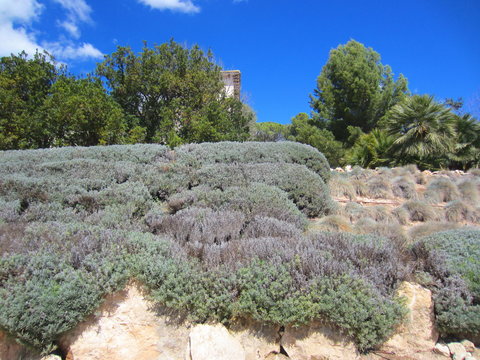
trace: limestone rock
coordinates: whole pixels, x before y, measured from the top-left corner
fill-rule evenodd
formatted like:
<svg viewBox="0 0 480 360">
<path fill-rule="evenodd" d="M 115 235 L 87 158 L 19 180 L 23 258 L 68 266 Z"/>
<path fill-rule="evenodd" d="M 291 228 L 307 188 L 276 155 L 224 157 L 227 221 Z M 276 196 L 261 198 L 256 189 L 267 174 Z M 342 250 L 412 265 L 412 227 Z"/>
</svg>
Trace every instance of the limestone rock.
<svg viewBox="0 0 480 360">
<path fill-rule="evenodd" d="M 450 358 L 450 351 L 447 345 L 445 344 L 438 343 L 435 345 L 434 352 L 436 353 L 444 356 Z"/>
<path fill-rule="evenodd" d="M 185 326 L 170 323 L 167 316 L 158 316 L 152 309 L 152 305 L 143 297 L 139 286 L 131 284 L 124 290 L 111 295 L 107 296 L 103 304 L 97 312 L 60 339 L 60 346 L 69 357 L 78 360 L 112 360 L 125 359 L 148 360 L 183 360 L 187 346 L 189 329 Z"/>
<path fill-rule="evenodd" d="M 245 352 L 246 360 L 264 360 L 266 356 L 272 353 L 278 352 L 280 348 L 279 341 L 280 338 L 279 333 L 279 329 L 280 328 L 268 325 L 264 325 L 254 321 L 240 320 L 231 327 L 230 330 L 231 335 L 241 344 Z"/>
<path fill-rule="evenodd" d="M 189 350 L 187 354 L 187 360 L 245 360 L 246 358 L 245 352 L 242 346 L 238 340 L 234 338 L 224 326 L 220 324 L 214 325 L 197 325 L 192 328 L 189 337 Z"/>
<path fill-rule="evenodd" d="M 435 327 L 434 306 L 431 295 L 431 291 L 413 283 L 403 282 L 399 288 L 397 295 L 407 297 L 406 305 L 409 311 L 408 319 L 404 323 L 397 331 L 395 335 L 388 340 L 381 348 L 382 351 L 396 355 L 409 357 L 413 359 L 422 359 L 422 355 L 432 352 L 438 339 L 438 333 Z"/>
<path fill-rule="evenodd" d="M 460 342 L 464 347 L 467 352 L 473 353 L 475 350 L 475 344 L 472 342 L 468 340 L 464 340 Z"/>
<path fill-rule="evenodd" d="M 313 323 L 309 326 L 299 327 L 286 327 L 280 343 L 288 355 L 293 360 L 310 360 L 314 359 L 331 360 L 349 360 L 360 359 L 356 349 L 353 343 L 339 334 L 339 332 L 327 326 L 317 323 Z"/>
<path fill-rule="evenodd" d="M 453 359 L 456 360 L 465 360 L 463 359 L 467 356 L 467 352 L 462 344 L 457 342 L 451 342 L 453 343 L 449 343 L 448 346 L 449 349 Z"/>
</svg>

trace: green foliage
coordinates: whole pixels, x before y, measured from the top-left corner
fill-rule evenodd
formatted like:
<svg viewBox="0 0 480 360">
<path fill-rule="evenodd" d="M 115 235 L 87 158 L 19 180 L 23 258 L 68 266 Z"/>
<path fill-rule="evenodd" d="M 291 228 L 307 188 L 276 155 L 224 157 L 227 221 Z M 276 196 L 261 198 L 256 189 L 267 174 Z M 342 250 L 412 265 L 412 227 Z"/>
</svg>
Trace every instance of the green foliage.
<svg viewBox="0 0 480 360">
<path fill-rule="evenodd" d="M 104 61 L 97 65 L 97 74 L 105 79 L 113 97 L 127 114 L 138 120 L 138 125 L 146 130 L 145 140 L 176 146 L 184 143 L 210 141 L 235 140 L 246 140 L 249 135 L 249 123 L 253 115 L 244 111 L 242 103 L 234 98 L 226 98 L 223 92 L 223 83 L 220 76 L 220 69 L 213 61 L 213 56 L 210 52 L 206 54 L 196 45 L 189 49 L 171 40 L 172 41 L 150 48 L 145 44 L 140 53 L 136 54 L 128 47 L 118 47 L 114 53 L 107 55 Z"/>
<path fill-rule="evenodd" d="M 58 70 L 54 64 L 51 56 L 46 53 L 35 53 L 32 59 L 28 59 L 26 53 L 22 52 L 18 56 L 14 55 L 0 58 L 0 149 L 23 149 L 49 146 L 48 138 L 49 136 L 48 129 L 39 110 L 42 106 L 45 99 L 50 93 L 51 87 L 62 70 Z"/>
<path fill-rule="evenodd" d="M 350 40 L 347 44 L 339 46 L 331 51 L 328 61 L 317 80 L 317 86 L 311 99 L 311 105 L 315 113 L 315 119 L 320 127 L 325 127 L 334 133 L 336 139 L 345 142 L 348 137 L 347 126 L 358 127 L 364 131 L 370 131 L 392 106 L 399 102 L 408 92 L 407 81 L 401 74 L 396 82 L 394 81 L 391 69 L 387 66 L 382 65 L 380 61 L 380 55 L 370 48 L 366 48 L 363 44 Z"/>
<path fill-rule="evenodd" d="M 269 142 L 274 141 L 282 141 L 288 139 L 290 135 L 290 131 L 291 125 L 285 125 L 273 122 L 262 122 L 260 123 L 255 123 L 252 136 L 252 140 L 257 141 L 265 141 Z"/>
<path fill-rule="evenodd" d="M 107 95 L 100 81 L 92 78 L 78 79 L 71 77 L 61 76 L 50 89 L 51 93 L 46 99 L 42 108 L 45 118 L 45 123 L 50 137 L 46 143 L 50 146 L 85 146 L 113 144 L 123 143 L 127 124 L 123 112 L 117 103 Z"/>
<path fill-rule="evenodd" d="M 313 121 L 304 113 L 300 113 L 293 118 L 290 132 L 291 134 L 290 139 L 305 144 L 313 146 L 325 155 L 331 165 L 335 167 L 343 164 L 344 149 L 342 143 L 336 140 L 332 132 L 328 130 L 319 128 L 313 124 Z"/>
<path fill-rule="evenodd" d="M 452 153 L 455 147 L 455 143 L 456 133 L 454 123 L 454 116 L 449 109 L 438 103 L 431 96 L 425 95 L 415 95 L 410 97 L 406 97 L 402 102 L 393 107 L 387 115 L 385 125 L 388 132 L 396 138 L 392 146 L 393 153 L 396 157 L 398 164 L 415 163 L 422 167 L 439 167 L 446 164 L 445 158 L 447 154 Z"/>
<path fill-rule="evenodd" d="M 366 168 L 375 168 L 381 166 L 386 166 L 393 162 L 392 161 L 389 151 L 394 141 L 393 137 L 388 135 L 384 130 L 377 129 L 373 129 L 370 133 L 361 135 L 357 138 L 352 147 L 347 151 L 346 160 L 347 163 L 360 166 Z"/>
</svg>

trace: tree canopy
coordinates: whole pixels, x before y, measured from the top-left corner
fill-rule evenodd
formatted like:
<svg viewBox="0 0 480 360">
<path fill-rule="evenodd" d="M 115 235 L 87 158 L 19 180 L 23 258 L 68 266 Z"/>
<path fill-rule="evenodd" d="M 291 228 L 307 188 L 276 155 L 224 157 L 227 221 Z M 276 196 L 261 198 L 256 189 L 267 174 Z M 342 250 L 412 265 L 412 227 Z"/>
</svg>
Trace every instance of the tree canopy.
<svg viewBox="0 0 480 360">
<path fill-rule="evenodd" d="M 212 52 L 205 53 L 196 45 L 189 49 L 171 40 L 170 42 L 150 48 L 145 44 L 140 54 L 135 54 L 130 47 L 118 47 L 114 53 L 106 56 L 104 61 L 97 66 L 96 74 L 105 79 L 112 96 L 129 116 L 136 120 L 136 125 L 145 129 L 147 142 L 155 142 L 173 145 L 190 142 L 229 140 L 245 140 L 249 134 L 249 123 L 251 115 L 244 112 L 240 101 L 225 96 L 223 83 L 220 74 L 220 67 L 213 62 Z"/>
<path fill-rule="evenodd" d="M 379 54 L 373 50 L 354 40 L 350 40 L 347 44 L 339 46 L 331 51 L 329 58 L 317 79 L 317 85 L 310 102 L 314 112 L 314 118 L 318 126 L 332 131 L 336 139 L 345 142 L 348 137 L 347 126 L 359 127 L 364 133 L 373 129 L 390 108 L 401 100 L 408 92 L 407 79 L 402 74 L 395 82 L 391 67 L 383 65 Z"/>
</svg>

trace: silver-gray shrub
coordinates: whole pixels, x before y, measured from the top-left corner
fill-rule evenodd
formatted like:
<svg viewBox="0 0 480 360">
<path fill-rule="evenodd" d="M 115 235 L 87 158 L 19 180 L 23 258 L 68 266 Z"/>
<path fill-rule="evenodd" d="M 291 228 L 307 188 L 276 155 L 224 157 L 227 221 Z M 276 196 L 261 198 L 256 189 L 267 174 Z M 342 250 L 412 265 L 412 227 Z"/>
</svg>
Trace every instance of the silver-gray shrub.
<svg viewBox="0 0 480 360">
<path fill-rule="evenodd" d="M 67 161 L 77 159 L 86 159 L 99 160 L 108 162 L 119 161 L 127 161 L 142 164 L 149 164 L 157 162 L 167 162 L 171 159 L 170 150 L 168 147 L 156 144 L 136 144 L 127 146 L 121 145 L 83 147 L 68 147 L 45 149 L 4 151 L 0 152 L 0 161 L 8 166 L 15 164 L 15 166 L 21 166 L 25 167 L 35 165 L 40 158 L 43 162 L 57 161 Z"/>
<path fill-rule="evenodd" d="M 156 233 L 168 235 L 180 243 L 219 244 L 233 240 L 238 239 L 245 224 L 245 217 L 242 212 L 234 211 L 218 211 L 208 208 L 191 207 L 180 211 L 173 215 L 163 215 L 154 217 L 148 220 L 150 228 Z"/>
<path fill-rule="evenodd" d="M 300 228 L 305 228 L 307 221 L 305 215 L 299 211 L 295 204 L 288 198 L 288 194 L 276 187 L 259 183 L 252 183 L 245 186 L 235 187 L 228 187 L 223 190 L 219 189 L 211 189 L 202 185 L 186 191 L 172 195 L 169 199 L 169 207 L 174 211 L 191 206 L 209 207 L 218 210 L 242 211 L 248 220 L 252 219 L 257 216 L 268 217 L 274 218 L 291 223 Z"/>
<path fill-rule="evenodd" d="M 283 238 L 299 238 L 302 234 L 301 230 L 290 222 L 283 221 L 276 218 L 269 217 L 263 216 L 255 216 L 247 225 L 243 232 L 243 236 L 247 238 L 260 238 L 264 237 Z"/>
<path fill-rule="evenodd" d="M 296 205 L 300 210 L 310 217 L 323 216 L 328 214 L 334 210 L 336 206 L 331 199 L 328 188 L 321 177 L 311 171 L 303 165 L 280 163 L 260 163 L 258 164 L 220 164 L 208 165 L 200 169 L 196 174 L 194 184 L 202 184 L 217 189 L 225 189 L 232 186 L 246 186 L 251 183 L 255 182 L 277 187 L 288 193 L 289 197 Z"/>
<path fill-rule="evenodd" d="M 304 165 L 312 171 L 316 173 L 327 183 L 330 177 L 330 167 L 324 155 L 314 148 L 308 145 L 292 142 L 284 141 L 286 142 L 228 142 L 193 144 L 185 145 L 175 148 L 176 162 L 197 168 L 210 164 L 219 163 L 288 163 Z"/>
</svg>

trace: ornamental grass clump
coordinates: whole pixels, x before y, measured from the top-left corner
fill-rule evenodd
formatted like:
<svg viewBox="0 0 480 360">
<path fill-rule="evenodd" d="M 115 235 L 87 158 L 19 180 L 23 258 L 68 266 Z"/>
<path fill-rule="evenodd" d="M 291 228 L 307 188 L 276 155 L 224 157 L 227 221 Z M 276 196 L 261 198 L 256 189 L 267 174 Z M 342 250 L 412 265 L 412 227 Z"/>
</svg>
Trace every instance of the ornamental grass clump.
<svg viewBox="0 0 480 360">
<path fill-rule="evenodd" d="M 473 207 L 464 201 L 460 200 L 455 200 L 448 203 L 445 208 L 445 216 L 447 221 L 454 222 L 477 222 L 479 219 L 476 217 L 475 210 Z"/>
<path fill-rule="evenodd" d="M 393 198 L 392 185 L 389 179 L 385 176 L 376 176 L 367 180 L 367 193 L 369 197 L 376 199 L 388 199 Z"/>
<path fill-rule="evenodd" d="M 356 198 L 356 191 L 349 178 L 338 174 L 333 176 L 332 176 L 328 184 L 330 190 L 330 194 L 334 197 L 347 198 L 351 201 Z"/>
<path fill-rule="evenodd" d="M 408 211 L 409 216 L 409 220 L 413 222 L 423 222 L 435 220 L 438 220 L 438 215 L 436 211 L 432 207 L 432 206 L 423 202 L 415 200 L 410 200 L 405 202 L 401 207 Z"/>
<path fill-rule="evenodd" d="M 424 195 L 426 200 L 431 203 L 448 202 L 458 199 L 461 195 L 457 187 L 454 182 L 447 178 L 443 177 L 439 177 L 432 180 L 428 185 Z"/>
<path fill-rule="evenodd" d="M 392 188 L 393 194 L 398 197 L 415 200 L 419 198 L 416 190 L 415 184 L 408 176 L 404 176 L 394 178 Z"/>
<path fill-rule="evenodd" d="M 480 193 L 479 186 L 478 182 L 472 179 L 466 179 L 458 184 L 458 188 L 461 194 L 463 200 L 473 205 L 479 204 L 480 200 Z"/>
</svg>

